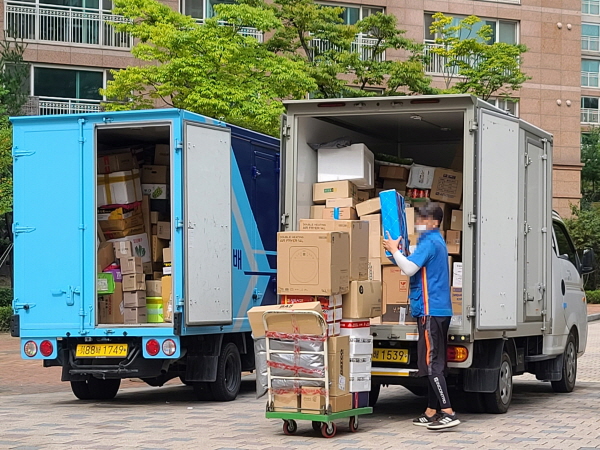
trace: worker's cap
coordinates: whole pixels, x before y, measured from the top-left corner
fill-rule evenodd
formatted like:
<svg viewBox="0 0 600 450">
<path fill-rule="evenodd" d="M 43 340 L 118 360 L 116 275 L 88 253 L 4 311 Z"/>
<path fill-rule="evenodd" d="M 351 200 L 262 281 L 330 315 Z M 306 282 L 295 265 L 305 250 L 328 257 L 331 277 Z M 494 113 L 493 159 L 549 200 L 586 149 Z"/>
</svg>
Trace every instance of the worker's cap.
<svg viewBox="0 0 600 450">
<path fill-rule="evenodd" d="M 440 207 L 438 203 L 427 203 L 426 205 L 415 208 L 415 212 L 416 216 L 425 219 L 432 219 L 437 221 L 441 223 L 443 219 L 443 211 L 441 207 Z"/>
</svg>

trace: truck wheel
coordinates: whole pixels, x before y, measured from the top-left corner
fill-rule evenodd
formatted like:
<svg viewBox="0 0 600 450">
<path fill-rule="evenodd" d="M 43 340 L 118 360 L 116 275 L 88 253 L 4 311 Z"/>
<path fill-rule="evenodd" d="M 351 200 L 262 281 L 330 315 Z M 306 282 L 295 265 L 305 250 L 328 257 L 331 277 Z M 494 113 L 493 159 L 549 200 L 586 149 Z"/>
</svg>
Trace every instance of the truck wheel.
<svg viewBox="0 0 600 450">
<path fill-rule="evenodd" d="M 465 407 L 468 413 L 485 413 L 486 409 L 482 393 L 476 392 L 463 392 L 463 396 L 465 403 Z"/>
<path fill-rule="evenodd" d="M 369 395 L 369 405 L 370 407 L 374 407 L 378 400 L 379 394 L 380 396 L 381 384 L 379 383 L 372 383 L 371 385 L 371 389 Z"/>
<path fill-rule="evenodd" d="M 86 381 L 71 381 L 71 387 L 74 394 L 79 400 L 109 400 L 115 397 L 119 389 L 121 381 L 120 379 L 99 379 L 93 377 Z"/>
<path fill-rule="evenodd" d="M 235 344 L 230 342 L 223 346 L 218 359 L 217 374 L 217 378 L 215 382 L 211 383 L 211 390 L 216 401 L 231 401 L 235 399 L 239 392 L 241 384 L 241 360 L 238 348 Z"/>
<path fill-rule="evenodd" d="M 558 381 L 552 381 L 551 384 L 554 391 L 558 393 L 568 393 L 573 391 L 576 382 L 577 368 L 577 350 L 575 337 L 571 333 L 568 338 L 563 357 L 562 379 Z"/>
<path fill-rule="evenodd" d="M 73 393 L 78 399 L 83 400 L 91 400 L 92 398 L 87 381 L 70 381 L 71 388 Z"/>
<path fill-rule="evenodd" d="M 205 382 L 194 382 L 193 385 L 194 392 L 198 401 L 210 401 L 215 400 L 210 386 L 211 383 Z"/>
<path fill-rule="evenodd" d="M 512 366 L 510 358 L 508 354 L 504 351 L 502 357 L 498 380 L 498 385 L 495 392 L 491 393 L 484 393 L 483 396 L 487 412 L 494 414 L 502 414 L 508 411 L 512 398 L 513 389 L 512 370 Z"/>
</svg>

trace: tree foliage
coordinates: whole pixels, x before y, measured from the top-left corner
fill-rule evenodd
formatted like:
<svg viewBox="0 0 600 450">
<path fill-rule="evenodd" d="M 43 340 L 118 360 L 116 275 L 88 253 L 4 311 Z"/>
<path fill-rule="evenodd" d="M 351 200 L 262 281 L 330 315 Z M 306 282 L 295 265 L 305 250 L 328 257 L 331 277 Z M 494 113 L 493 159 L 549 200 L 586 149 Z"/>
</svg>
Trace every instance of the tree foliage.
<svg viewBox="0 0 600 450">
<path fill-rule="evenodd" d="M 10 38 L 5 32 L 5 39 L 0 42 L 0 106 L 5 114 L 16 116 L 22 114 L 22 109 L 28 99 L 29 95 L 26 83 L 29 75 L 30 65 L 24 59 L 24 55 L 27 45 L 21 40 Z"/>
<path fill-rule="evenodd" d="M 582 134 L 581 151 L 581 161 L 584 165 L 581 172 L 582 190 L 582 203 L 585 205 L 594 202 L 600 201 L 600 127 L 593 127 L 587 132 Z"/>
<path fill-rule="evenodd" d="M 576 248 L 580 250 L 587 248 L 593 249 L 595 254 L 600 257 L 600 207 L 588 207 L 580 209 L 573 205 L 572 210 L 572 218 L 565 219 L 565 224 Z M 589 278 L 586 284 L 586 289 L 597 289 L 599 279 L 598 274 L 593 273 Z"/>
<path fill-rule="evenodd" d="M 430 28 L 430 32 L 435 35 L 435 42 L 436 46 L 431 48 L 431 52 L 438 57 L 443 67 L 443 75 L 447 90 L 460 93 L 471 93 L 484 100 L 488 100 L 492 95 L 508 97 L 512 92 L 519 89 L 525 81 L 532 78 L 521 72 L 522 56 L 527 50 L 526 46 L 518 44 L 510 44 L 499 42 L 492 42 L 493 30 L 489 25 L 478 26 L 480 19 L 475 16 L 468 16 L 453 26 L 453 17 L 446 16 L 442 13 L 433 14 L 434 21 Z"/>
</svg>

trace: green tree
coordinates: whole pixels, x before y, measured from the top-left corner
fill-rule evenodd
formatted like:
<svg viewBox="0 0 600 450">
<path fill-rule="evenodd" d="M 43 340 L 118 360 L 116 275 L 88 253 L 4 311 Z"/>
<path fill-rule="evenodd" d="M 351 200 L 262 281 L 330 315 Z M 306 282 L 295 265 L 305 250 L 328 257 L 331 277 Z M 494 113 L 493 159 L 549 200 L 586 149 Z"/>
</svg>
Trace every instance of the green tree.
<svg viewBox="0 0 600 450">
<path fill-rule="evenodd" d="M 118 110 L 137 108 L 152 108 L 158 98 L 172 107 L 182 108 L 270 134 L 277 135 L 280 114 L 284 111 L 281 99 L 301 98 L 307 91 L 315 90 L 315 84 L 306 71 L 303 63 L 272 53 L 256 39 L 240 34 L 242 25 L 265 31 L 275 28 L 279 24 L 272 9 L 257 8 L 247 3 L 240 6 L 238 20 L 228 20 L 229 26 L 220 26 L 217 18 L 205 20 L 204 25 L 198 25 L 192 18 L 173 11 L 169 7 L 154 0 L 115 0 L 113 12 L 131 19 L 130 23 L 113 25 L 118 31 L 130 33 L 137 41 L 131 53 L 145 64 L 113 72 L 114 78 L 101 93 L 114 100 L 105 106 L 109 109 Z"/>
<path fill-rule="evenodd" d="M 0 43 L 0 86 L 2 89 L 0 92 L 0 105 L 6 114 L 13 115 L 18 115 L 22 114 L 22 109 L 29 97 L 28 90 L 26 84 L 29 74 L 30 68 L 30 64 L 24 60 L 24 54 L 27 46 L 23 41 L 12 38 L 5 32 L 5 38 Z"/>
<path fill-rule="evenodd" d="M 492 95 L 508 97 L 512 92 L 519 89 L 525 81 L 531 78 L 521 71 L 522 56 L 527 50 L 526 46 L 518 44 L 510 44 L 499 42 L 492 42 L 493 30 L 489 25 L 478 26 L 481 21 L 477 16 L 468 16 L 453 26 L 453 17 L 446 16 L 442 13 L 433 14 L 434 21 L 430 28 L 430 32 L 435 35 L 435 45 L 430 50 L 441 62 L 446 89 L 450 92 L 471 93 L 484 100 L 488 100 Z M 457 81 L 452 85 L 453 80 Z"/>
<path fill-rule="evenodd" d="M 4 216 L 7 213 L 12 212 L 12 189 L 13 185 L 12 178 L 12 128 L 6 114 L 1 114 L 0 117 L 0 215 Z"/>
<path fill-rule="evenodd" d="M 600 201 L 600 167 L 600 127 L 593 127 L 587 132 L 582 134 L 581 151 L 581 161 L 584 165 L 581 172 L 582 190 L 582 202 L 584 205 L 593 202 Z"/>
<path fill-rule="evenodd" d="M 582 249 L 589 248 L 593 249 L 596 255 L 600 255 L 600 208 L 596 207 L 588 207 L 580 209 L 573 205 L 572 208 L 572 217 L 564 220 L 570 235 L 573 240 L 574 244 L 577 249 Z M 593 273 L 588 279 L 586 283 L 586 289 L 591 290 L 598 288 L 596 273 Z"/>
</svg>

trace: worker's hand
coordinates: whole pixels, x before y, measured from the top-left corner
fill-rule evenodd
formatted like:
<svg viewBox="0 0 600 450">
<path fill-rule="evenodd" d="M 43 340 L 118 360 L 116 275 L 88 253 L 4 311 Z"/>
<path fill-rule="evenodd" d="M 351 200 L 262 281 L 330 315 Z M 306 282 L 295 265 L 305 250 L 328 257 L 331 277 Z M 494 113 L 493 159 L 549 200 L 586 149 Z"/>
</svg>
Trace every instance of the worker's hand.
<svg viewBox="0 0 600 450">
<path fill-rule="evenodd" d="M 385 249 L 393 255 L 395 252 L 402 249 L 402 243 L 401 245 L 402 237 L 400 237 L 396 240 L 392 239 L 390 233 L 388 232 L 390 231 L 386 232 L 388 238 L 383 240 L 383 245 Z"/>
</svg>

